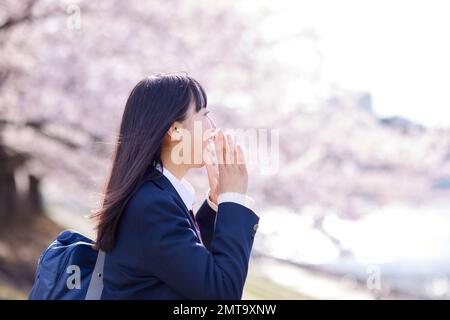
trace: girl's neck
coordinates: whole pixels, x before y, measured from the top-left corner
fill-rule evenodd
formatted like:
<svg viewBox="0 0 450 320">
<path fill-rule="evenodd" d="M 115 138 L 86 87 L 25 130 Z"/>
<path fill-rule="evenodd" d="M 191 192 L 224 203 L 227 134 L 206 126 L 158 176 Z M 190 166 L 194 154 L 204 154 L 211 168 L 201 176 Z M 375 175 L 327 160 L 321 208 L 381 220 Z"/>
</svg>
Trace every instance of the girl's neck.
<svg viewBox="0 0 450 320">
<path fill-rule="evenodd" d="M 190 168 L 188 165 L 184 164 L 176 164 L 171 160 L 170 153 L 164 152 L 163 151 L 161 155 L 161 159 L 164 169 L 165 169 L 169 170 L 177 179 L 181 180 L 186 174 Z"/>
</svg>

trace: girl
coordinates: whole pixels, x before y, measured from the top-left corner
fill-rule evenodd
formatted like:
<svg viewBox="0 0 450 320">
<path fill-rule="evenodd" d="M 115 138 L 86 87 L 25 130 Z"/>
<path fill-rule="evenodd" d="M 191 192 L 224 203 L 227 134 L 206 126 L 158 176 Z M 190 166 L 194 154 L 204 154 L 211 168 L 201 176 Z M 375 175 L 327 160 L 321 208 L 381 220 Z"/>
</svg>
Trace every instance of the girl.
<svg viewBox="0 0 450 320">
<path fill-rule="evenodd" d="M 112 165 L 104 192 L 103 205 L 94 215 L 97 219 L 97 232 L 96 247 L 106 252 L 103 279 L 102 299 L 241 299 L 248 268 L 250 253 L 260 217 L 251 209 L 251 199 L 246 196 L 248 176 L 242 150 L 231 137 L 218 130 L 208 140 L 202 138 L 215 127 L 208 116 L 206 95 L 200 84 L 190 76 L 179 74 L 154 75 L 142 80 L 134 87 L 126 103 L 112 159 Z M 210 187 L 206 199 L 194 216 L 192 211 L 195 195 L 192 186 L 183 178 L 189 169 L 206 166 Z M 214 146 L 218 165 L 214 166 L 206 162 L 204 154 L 211 142 Z"/>
</svg>

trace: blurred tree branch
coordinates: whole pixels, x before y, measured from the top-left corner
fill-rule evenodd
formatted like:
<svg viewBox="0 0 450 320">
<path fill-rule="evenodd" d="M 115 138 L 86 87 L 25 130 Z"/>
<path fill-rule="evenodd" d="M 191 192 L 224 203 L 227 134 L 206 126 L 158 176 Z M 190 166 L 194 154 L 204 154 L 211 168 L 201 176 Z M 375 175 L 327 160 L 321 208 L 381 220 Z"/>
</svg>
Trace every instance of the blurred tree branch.
<svg viewBox="0 0 450 320">
<path fill-rule="evenodd" d="M 21 15 L 17 16 L 10 16 L 1 24 L 0 25 L 0 30 L 6 30 L 22 23 L 30 21 L 36 18 L 37 17 L 33 17 L 33 9 L 38 1 L 39 0 L 32 0 L 27 2 Z"/>
<path fill-rule="evenodd" d="M 0 128 L 7 125 L 13 126 L 17 128 L 20 127 L 26 127 L 31 128 L 40 134 L 69 148 L 74 150 L 83 148 L 85 145 L 72 140 L 67 136 L 58 135 L 50 131 L 46 128 L 50 123 L 45 120 L 32 120 L 24 122 L 19 122 L 6 119 L 0 119 Z M 85 136 L 90 142 L 94 143 L 103 141 L 101 137 L 90 132 L 82 127 L 75 124 L 69 124 L 71 132 L 77 131 L 77 133 Z M 105 156 L 106 152 L 103 148 L 96 148 L 95 150 L 98 156 Z"/>
<path fill-rule="evenodd" d="M 3 21 L 0 25 L 0 31 L 6 31 L 12 28 L 25 23 L 32 22 L 39 20 L 45 19 L 55 14 L 61 13 L 65 12 L 59 7 L 52 7 L 43 12 L 35 15 L 34 10 L 40 1 L 38 0 L 31 0 L 26 2 L 22 11 L 18 14 L 12 14 Z M 5 6 L 3 1 L 1 6 Z"/>
</svg>

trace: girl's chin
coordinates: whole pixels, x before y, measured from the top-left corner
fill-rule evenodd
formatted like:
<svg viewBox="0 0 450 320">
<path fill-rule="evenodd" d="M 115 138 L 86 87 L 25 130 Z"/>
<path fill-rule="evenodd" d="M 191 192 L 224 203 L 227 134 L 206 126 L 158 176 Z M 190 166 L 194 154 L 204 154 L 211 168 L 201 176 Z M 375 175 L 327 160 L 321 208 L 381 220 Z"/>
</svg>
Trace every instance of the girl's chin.
<svg viewBox="0 0 450 320">
<path fill-rule="evenodd" d="M 204 160 L 202 163 L 190 163 L 189 166 L 190 169 L 202 168 L 203 167 L 207 164 L 206 163 Z"/>
<path fill-rule="evenodd" d="M 195 164 L 191 167 L 194 168 L 201 168 L 205 166 L 207 164 L 204 162 L 199 164 Z"/>
</svg>

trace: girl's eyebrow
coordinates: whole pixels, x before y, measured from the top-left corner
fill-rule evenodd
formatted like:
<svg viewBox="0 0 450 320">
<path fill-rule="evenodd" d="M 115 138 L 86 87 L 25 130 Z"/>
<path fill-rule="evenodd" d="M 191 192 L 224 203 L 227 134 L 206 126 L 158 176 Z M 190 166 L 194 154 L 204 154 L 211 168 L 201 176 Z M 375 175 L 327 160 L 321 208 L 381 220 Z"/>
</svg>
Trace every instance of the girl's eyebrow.
<svg viewBox="0 0 450 320">
<path fill-rule="evenodd" d="M 211 110 L 206 110 L 204 114 L 205 115 L 207 115 L 210 111 Z"/>
</svg>

